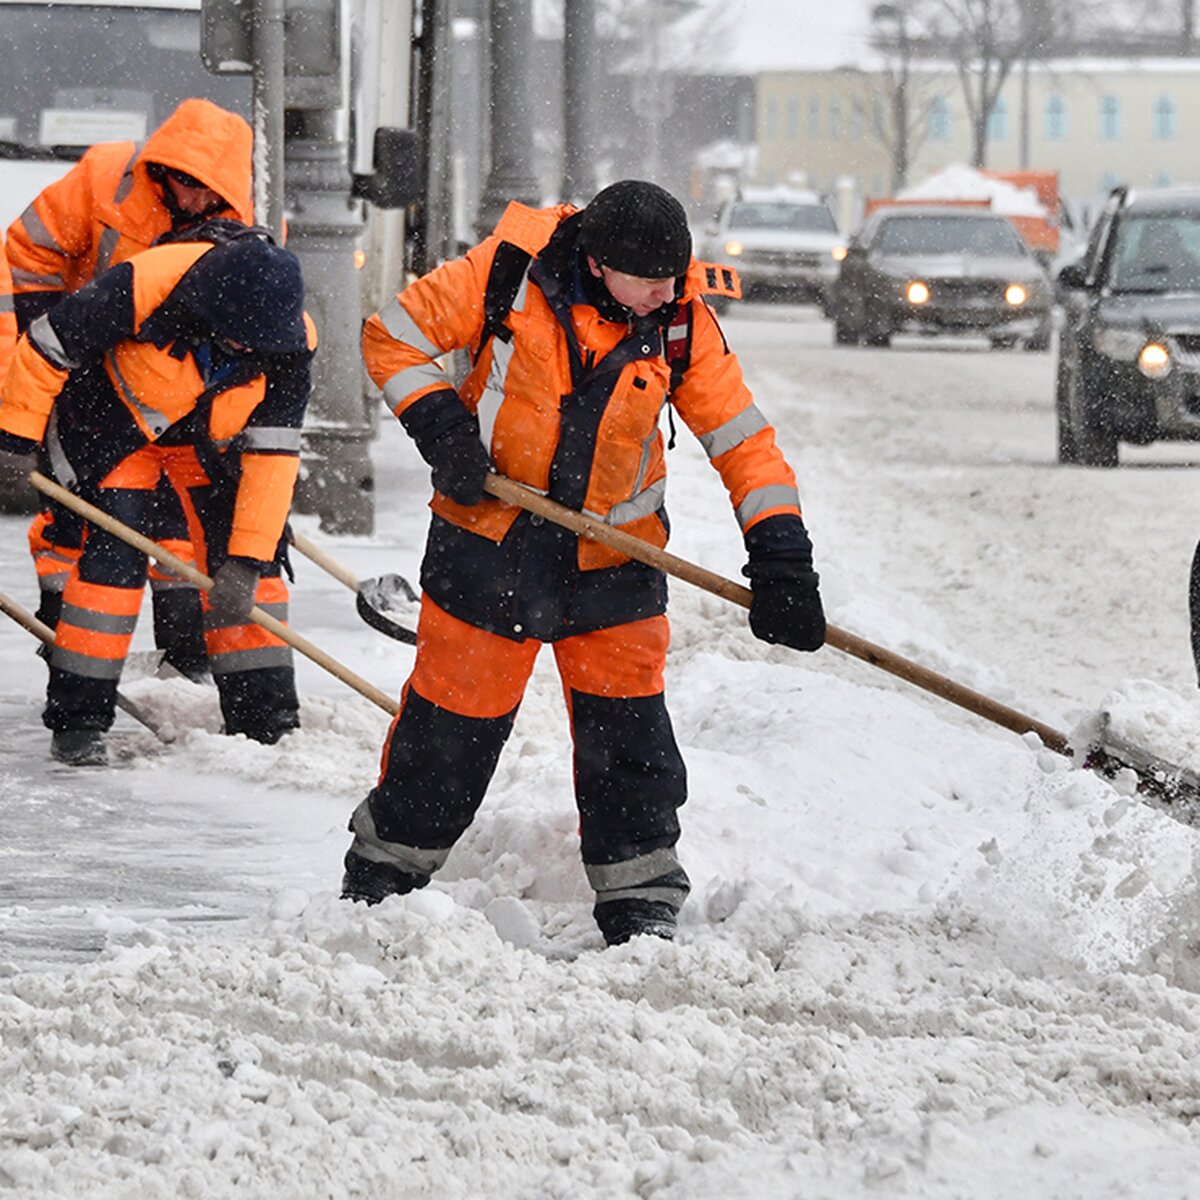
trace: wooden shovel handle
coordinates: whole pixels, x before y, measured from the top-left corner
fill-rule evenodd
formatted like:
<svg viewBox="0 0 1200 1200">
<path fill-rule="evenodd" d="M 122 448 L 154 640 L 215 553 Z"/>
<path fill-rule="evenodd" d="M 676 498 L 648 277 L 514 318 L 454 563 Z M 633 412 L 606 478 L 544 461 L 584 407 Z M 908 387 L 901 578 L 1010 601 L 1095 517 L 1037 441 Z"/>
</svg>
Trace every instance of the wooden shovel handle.
<svg viewBox="0 0 1200 1200">
<path fill-rule="evenodd" d="M 567 528 L 583 538 L 597 541 L 673 576 L 748 609 L 753 595 L 750 589 L 589 516 L 573 510 L 505 477 L 489 474 L 484 487 L 493 496 Z M 1069 741 L 1062 732 L 917 663 L 858 636 L 828 624 L 826 632 L 827 644 L 1018 734 L 1035 733 L 1049 749 L 1070 757 Z"/>
<path fill-rule="evenodd" d="M 29 477 L 33 486 L 97 526 L 104 529 L 170 569 L 173 573 L 207 591 L 213 587 L 213 580 L 156 543 L 38 472 L 34 470 Z M 393 716 L 399 711 L 397 702 L 270 614 L 255 606 L 250 612 L 250 620 L 267 630 Z"/>
<path fill-rule="evenodd" d="M 293 530 L 289 530 L 288 540 L 300 553 L 352 591 L 357 593 L 361 582 L 355 574 L 305 536 Z"/>
<path fill-rule="evenodd" d="M 53 646 L 55 641 L 55 632 L 35 616 L 5 594 L 0 591 L 0 610 L 48 646 Z M 116 705 L 165 742 L 173 741 L 173 737 L 167 733 L 155 722 L 134 702 L 118 691 L 116 695 Z"/>
</svg>

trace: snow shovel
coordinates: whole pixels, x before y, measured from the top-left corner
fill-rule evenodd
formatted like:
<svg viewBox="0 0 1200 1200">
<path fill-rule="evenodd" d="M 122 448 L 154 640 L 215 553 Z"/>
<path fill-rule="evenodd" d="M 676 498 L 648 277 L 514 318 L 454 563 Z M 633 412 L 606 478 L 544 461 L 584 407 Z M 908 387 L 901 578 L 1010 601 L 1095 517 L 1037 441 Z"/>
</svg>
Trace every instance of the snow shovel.
<svg viewBox="0 0 1200 1200">
<path fill-rule="evenodd" d="M 405 578 L 395 573 L 361 581 L 347 568 L 305 536 L 289 529 L 288 540 L 300 553 L 356 594 L 356 608 L 363 621 L 373 628 L 391 638 L 409 644 L 416 644 L 415 631 L 400 623 L 402 614 L 413 612 L 413 606 L 420 598 Z"/>
<path fill-rule="evenodd" d="M 1200 823 L 1200 795 L 1200 776 L 1101 732 L 1102 741 L 1078 754 L 1065 734 L 1025 714 L 856 635 L 828 625 L 826 635 L 827 644 L 1020 735 L 1035 733 L 1047 748 L 1109 778 L 1126 769 L 1134 771 L 1141 793 L 1167 806 L 1177 806 L 1175 814 L 1190 823 Z M 631 557 L 748 609 L 753 595 L 750 589 L 583 514 L 563 506 L 507 478 L 490 473 L 484 487 L 493 496 L 560 525 L 583 537 L 603 543 Z"/>
<path fill-rule="evenodd" d="M 54 631 L 35 616 L 5 594 L 0 591 L 0 610 L 48 646 L 53 646 L 55 639 Z M 118 691 L 116 697 L 116 705 L 157 736 L 162 741 L 168 743 L 174 740 L 173 736 L 156 725 L 141 708 Z"/>
<path fill-rule="evenodd" d="M 207 592 L 213 587 L 213 580 L 148 538 L 34 470 L 29 478 L 35 488 L 58 501 L 96 526 L 104 529 L 155 560 L 181 578 L 188 580 Z M 268 630 L 302 654 L 394 717 L 398 711 L 397 702 L 268 613 L 255 606 L 250 612 L 250 620 Z"/>
</svg>

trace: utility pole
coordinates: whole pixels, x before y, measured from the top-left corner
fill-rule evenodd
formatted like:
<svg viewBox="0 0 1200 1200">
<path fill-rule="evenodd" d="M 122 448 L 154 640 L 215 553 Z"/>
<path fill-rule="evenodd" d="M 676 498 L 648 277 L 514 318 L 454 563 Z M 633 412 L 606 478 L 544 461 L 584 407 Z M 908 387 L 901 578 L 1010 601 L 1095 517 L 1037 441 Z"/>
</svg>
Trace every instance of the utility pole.
<svg viewBox="0 0 1200 1200">
<path fill-rule="evenodd" d="M 597 190 L 593 162 L 595 153 L 594 114 L 597 102 L 596 77 L 597 46 L 595 0 L 564 0 L 563 75 L 564 121 L 564 154 L 561 200 L 583 206 Z"/>
<path fill-rule="evenodd" d="M 511 199 L 535 205 L 541 202 L 540 188 L 532 168 L 531 150 L 533 139 L 531 50 L 533 37 L 531 0 L 491 0 L 489 16 L 490 42 L 490 169 L 480 200 L 475 230 L 480 238 L 489 234 Z"/>
</svg>

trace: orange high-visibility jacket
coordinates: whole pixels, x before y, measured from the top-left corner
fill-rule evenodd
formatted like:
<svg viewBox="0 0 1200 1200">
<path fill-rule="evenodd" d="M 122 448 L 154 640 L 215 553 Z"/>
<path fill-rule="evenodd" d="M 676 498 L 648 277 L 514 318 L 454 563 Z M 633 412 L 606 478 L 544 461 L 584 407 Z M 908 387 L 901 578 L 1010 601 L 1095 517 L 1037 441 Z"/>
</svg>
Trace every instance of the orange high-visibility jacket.
<svg viewBox="0 0 1200 1200">
<path fill-rule="evenodd" d="M 211 242 L 177 242 L 153 248 L 107 272 L 86 289 L 62 300 L 52 313 L 37 320 L 19 342 L 0 399 L 0 432 L 34 443 L 43 442 L 56 477 L 70 487 L 77 479 L 98 481 L 128 455 L 172 430 L 171 438 L 195 445 L 206 468 L 235 445 L 240 467 L 229 554 L 268 561 L 274 558 L 298 473 L 302 424 L 310 389 L 310 362 L 317 335 L 306 313 L 308 350 L 289 355 L 240 357 L 223 376 L 205 376 L 193 315 L 170 303 L 172 292 L 195 263 L 215 248 Z M 180 422 L 199 409 L 207 418 L 195 429 Z M 103 372 L 77 369 L 102 362 Z"/>
<path fill-rule="evenodd" d="M 18 313 L 24 297 L 39 294 L 43 300 L 76 291 L 96 275 L 142 251 L 171 229 L 171 215 L 162 200 L 161 186 L 147 175 L 148 164 L 157 163 L 187 172 L 227 200 L 228 208 L 220 214 L 252 225 L 252 130 L 243 118 L 201 98 L 185 99 L 140 147 L 131 141 L 93 145 L 64 177 L 45 188 L 9 228 L 7 249 Z M 52 305 L 42 302 L 37 311 L 44 311 Z"/>
<path fill-rule="evenodd" d="M 537 210 L 511 203 L 493 235 L 467 253 L 414 282 L 366 323 L 362 345 L 368 371 L 397 417 L 423 398 L 451 387 L 439 358 L 449 351 L 469 346 L 479 357 L 458 392 L 463 403 L 478 416 L 482 439 L 499 473 L 544 493 L 550 493 L 552 466 L 569 413 L 563 404 L 573 390 L 568 338 L 540 288 L 527 275 L 504 323 L 511 336 L 493 336 L 478 354 L 485 324 L 484 303 L 489 275 L 499 244 L 505 240 L 536 256 L 575 209 L 566 205 Z M 801 515 L 795 477 L 775 442 L 774 430 L 757 408 L 704 296 L 713 270 L 693 259 L 678 305 L 690 310 L 690 359 L 673 392 L 665 340 L 687 334 L 685 323 L 655 332 L 617 372 L 597 431 L 583 505 L 586 513 L 661 547 L 668 537 L 662 515 L 667 471 L 659 419 L 668 400 L 701 443 L 726 486 L 743 532 L 777 514 Z M 451 523 L 498 543 L 512 526 L 521 510 L 492 498 L 467 508 L 435 493 L 432 509 Z M 591 304 L 576 304 L 570 314 L 580 353 L 596 364 L 627 337 L 628 326 L 604 318 Z M 627 562 L 623 554 L 589 540 L 578 540 L 579 566 L 585 570 Z"/>
</svg>

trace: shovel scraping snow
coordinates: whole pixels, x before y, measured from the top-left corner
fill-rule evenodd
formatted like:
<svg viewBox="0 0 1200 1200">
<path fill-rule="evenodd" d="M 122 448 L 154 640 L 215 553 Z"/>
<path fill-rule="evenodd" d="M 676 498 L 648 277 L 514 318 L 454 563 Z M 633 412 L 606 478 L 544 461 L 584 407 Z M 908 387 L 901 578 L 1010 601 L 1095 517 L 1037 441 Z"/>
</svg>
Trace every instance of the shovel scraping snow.
<svg viewBox="0 0 1200 1200">
<path fill-rule="evenodd" d="M 1044 746 L 1083 767 L 1115 780 L 1124 770 L 1134 773 L 1138 792 L 1185 823 L 1200 824 L 1200 777 L 1112 735 L 1104 719 L 1095 741 L 1085 747 L 1073 747 L 1067 735 L 1038 720 L 865 639 L 830 625 L 827 629 L 827 644 L 1018 734 L 1035 734 Z M 484 488 L 496 498 L 557 523 L 583 537 L 603 543 L 668 574 L 748 609 L 753 595 L 750 589 L 588 516 L 565 507 L 507 478 L 490 474 Z"/>
</svg>

